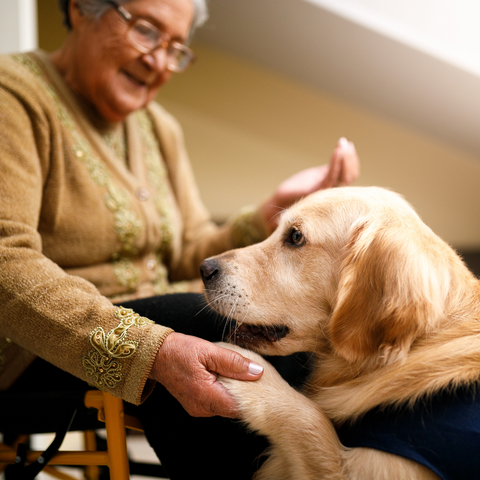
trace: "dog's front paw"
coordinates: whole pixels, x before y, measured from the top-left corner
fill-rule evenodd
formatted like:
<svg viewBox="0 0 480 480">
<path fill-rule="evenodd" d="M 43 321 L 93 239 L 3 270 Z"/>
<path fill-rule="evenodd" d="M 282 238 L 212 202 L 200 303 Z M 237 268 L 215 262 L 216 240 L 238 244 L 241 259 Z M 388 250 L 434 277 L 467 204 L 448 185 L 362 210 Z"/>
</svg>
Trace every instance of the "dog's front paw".
<svg viewBox="0 0 480 480">
<path fill-rule="evenodd" d="M 222 343 L 221 346 L 238 352 L 244 356 L 261 365 L 264 369 L 263 375 L 257 381 L 243 381 L 219 376 L 218 380 L 229 392 L 233 396 L 237 403 L 243 420 L 247 422 L 252 429 L 262 432 L 264 423 L 271 414 L 283 403 L 280 399 L 288 399 L 293 390 L 272 365 L 261 356 L 253 352 L 234 345 Z"/>
</svg>

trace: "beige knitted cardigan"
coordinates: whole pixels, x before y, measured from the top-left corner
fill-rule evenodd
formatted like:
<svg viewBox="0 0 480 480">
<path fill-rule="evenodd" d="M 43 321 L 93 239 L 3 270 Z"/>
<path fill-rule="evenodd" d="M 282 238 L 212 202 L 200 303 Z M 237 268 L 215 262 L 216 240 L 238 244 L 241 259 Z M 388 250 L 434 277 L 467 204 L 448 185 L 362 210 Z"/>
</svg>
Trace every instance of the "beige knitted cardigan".
<svg viewBox="0 0 480 480">
<path fill-rule="evenodd" d="M 267 232 L 258 212 L 252 210 L 238 216 L 221 228 L 212 223 L 199 197 L 179 126 L 174 119 L 156 103 L 129 116 L 124 125 L 124 155 L 108 141 L 114 128 L 97 117 L 66 86 L 43 51 L 30 54 L 0 57 L 0 305 L 0 389 L 7 389 L 32 361 L 38 356 L 99 388 L 104 389 L 130 402 L 139 404 L 152 388 L 148 376 L 158 349 L 171 330 L 156 324 L 130 310 L 117 307 L 111 303 L 189 288 L 189 284 L 176 282 L 197 278 L 200 261 L 208 256 L 262 239 Z"/>
</svg>

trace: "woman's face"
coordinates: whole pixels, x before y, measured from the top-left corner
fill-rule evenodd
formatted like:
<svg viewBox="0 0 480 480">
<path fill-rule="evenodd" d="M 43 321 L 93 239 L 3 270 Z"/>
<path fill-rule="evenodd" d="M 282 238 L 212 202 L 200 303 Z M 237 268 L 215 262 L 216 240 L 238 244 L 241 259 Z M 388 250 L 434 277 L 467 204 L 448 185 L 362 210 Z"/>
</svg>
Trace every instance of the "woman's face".
<svg viewBox="0 0 480 480">
<path fill-rule="evenodd" d="M 128 43 L 125 37 L 128 24 L 114 8 L 108 9 L 99 21 L 81 14 L 76 5 L 76 1 L 72 0 L 71 17 L 72 22 L 73 56 L 69 57 L 70 68 L 66 72 L 65 79 L 72 88 L 94 106 L 101 116 L 112 122 L 124 120 L 128 114 L 147 105 L 156 95 L 161 85 L 169 79 L 172 74 L 166 68 L 166 52 L 162 47 L 149 54 L 143 54 L 139 52 Z M 147 20 L 175 41 L 183 43 L 187 40 L 193 17 L 193 5 L 191 0 L 131 0 L 123 5 L 133 16 Z"/>
</svg>

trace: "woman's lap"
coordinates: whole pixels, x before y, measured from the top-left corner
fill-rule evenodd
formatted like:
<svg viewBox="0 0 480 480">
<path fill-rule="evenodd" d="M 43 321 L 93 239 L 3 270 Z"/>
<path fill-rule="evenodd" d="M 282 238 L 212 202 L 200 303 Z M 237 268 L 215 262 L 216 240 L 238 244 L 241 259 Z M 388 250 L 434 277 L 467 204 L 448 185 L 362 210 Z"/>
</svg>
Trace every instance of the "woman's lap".
<svg viewBox="0 0 480 480">
<path fill-rule="evenodd" d="M 178 479 L 190 479 L 203 476 L 213 479 L 250 479 L 258 464 L 257 459 L 268 445 L 266 439 L 246 430 L 240 422 L 219 417 L 207 418 L 195 418 L 188 415 L 175 398 L 174 399 L 162 385 L 158 384 L 151 394 L 141 406 L 127 405 L 128 411 L 138 417 L 144 426 L 146 436 L 173 480 Z M 198 336 L 210 341 L 221 341 L 224 334 L 224 319 L 205 307 L 204 296 L 197 294 L 173 294 L 121 303 L 124 307 L 132 308 L 139 314 L 181 333 Z M 91 388 L 88 384 L 38 358 L 12 387 L 11 391 L 85 391 Z M 300 354 L 296 356 L 268 358 L 291 384 L 302 384 L 308 372 L 306 365 L 306 357 Z M 85 420 L 92 422 L 91 416 L 86 415 Z"/>
</svg>

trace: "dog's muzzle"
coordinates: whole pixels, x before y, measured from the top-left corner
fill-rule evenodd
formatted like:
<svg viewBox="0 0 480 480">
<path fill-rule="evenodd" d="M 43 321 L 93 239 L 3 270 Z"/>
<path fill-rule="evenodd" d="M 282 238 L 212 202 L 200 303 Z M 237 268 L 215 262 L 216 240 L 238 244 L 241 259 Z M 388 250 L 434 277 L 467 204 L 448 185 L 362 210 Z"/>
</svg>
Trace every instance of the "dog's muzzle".
<svg viewBox="0 0 480 480">
<path fill-rule="evenodd" d="M 248 323 L 243 317 L 240 323 L 235 322 L 233 315 L 230 319 L 230 331 L 227 337 L 227 341 L 238 344 L 243 346 L 264 344 L 277 342 L 285 337 L 289 334 L 289 328 L 284 325 L 257 325 Z M 200 267 L 200 271 L 203 282 L 207 290 L 214 290 L 219 287 L 221 288 L 222 278 L 222 269 L 220 263 L 214 257 L 204 260 Z M 213 304 L 212 306 L 215 310 L 219 310 L 217 305 Z M 225 293 L 222 289 L 221 294 Z"/>
</svg>

